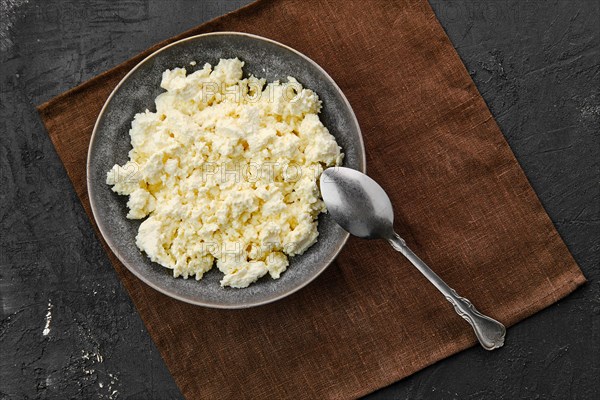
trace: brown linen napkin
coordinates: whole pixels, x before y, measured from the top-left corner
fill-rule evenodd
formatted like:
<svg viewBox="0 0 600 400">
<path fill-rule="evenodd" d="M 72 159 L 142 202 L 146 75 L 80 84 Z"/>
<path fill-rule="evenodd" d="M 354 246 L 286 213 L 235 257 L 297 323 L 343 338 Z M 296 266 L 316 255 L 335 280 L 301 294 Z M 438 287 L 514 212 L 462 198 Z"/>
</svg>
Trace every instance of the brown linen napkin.
<svg viewBox="0 0 600 400">
<path fill-rule="evenodd" d="M 473 301 L 480 310 L 510 326 L 562 298 L 586 281 L 535 195 L 494 120 L 426 0 L 407 1 L 331 0 L 283 0 L 258 2 L 168 40 L 39 107 L 39 111 L 85 209 L 91 217 L 85 183 L 87 147 L 96 117 L 113 87 L 137 62 L 158 48 L 183 37 L 213 31 L 242 31 L 266 36 L 298 49 L 324 67 L 342 88 L 354 108 L 364 133 L 369 174 L 384 186 L 396 207 L 397 228 L 414 250 L 456 290 Z M 246 310 L 216 310 L 189 305 L 169 298 L 143 284 L 123 267 L 106 247 L 114 265 L 179 387 L 187 399 L 210 398 L 348 398 L 361 396 L 400 379 L 476 343 L 471 327 L 455 314 L 450 304 L 406 261 L 384 242 L 351 239 L 334 264 L 309 286 L 277 303 Z"/>
</svg>

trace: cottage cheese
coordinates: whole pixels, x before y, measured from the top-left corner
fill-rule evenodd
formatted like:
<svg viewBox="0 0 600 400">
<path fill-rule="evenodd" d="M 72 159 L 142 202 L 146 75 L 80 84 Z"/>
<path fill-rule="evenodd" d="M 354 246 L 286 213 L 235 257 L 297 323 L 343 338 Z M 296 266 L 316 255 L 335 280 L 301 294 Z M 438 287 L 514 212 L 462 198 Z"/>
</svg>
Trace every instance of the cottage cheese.
<svg viewBox="0 0 600 400">
<path fill-rule="evenodd" d="M 255 77 L 243 78 L 242 68 L 244 63 L 237 59 L 220 59 L 214 69 L 208 64 L 188 75 L 185 69 L 177 68 L 163 72 L 161 87 L 166 90 L 155 99 L 156 112 L 146 111 L 135 116 L 130 131 L 132 148 L 127 164 L 114 166 L 107 174 L 107 182 L 117 194 L 129 196 L 127 218 L 144 219 L 139 228 L 136 244 L 153 261 L 172 270 L 175 277 L 200 279 L 215 264 L 224 275 L 220 285 L 241 288 L 246 287 L 268 273 L 275 280 L 288 268 L 288 256 L 300 255 L 317 240 L 317 215 L 325 210 L 317 183 L 323 168 L 340 164 L 343 156 L 334 138 L 318 118 L 322 103 L 314 91 L 304 88 L 291 76 L 286 83 L 270 82 Z"/>
</svg>

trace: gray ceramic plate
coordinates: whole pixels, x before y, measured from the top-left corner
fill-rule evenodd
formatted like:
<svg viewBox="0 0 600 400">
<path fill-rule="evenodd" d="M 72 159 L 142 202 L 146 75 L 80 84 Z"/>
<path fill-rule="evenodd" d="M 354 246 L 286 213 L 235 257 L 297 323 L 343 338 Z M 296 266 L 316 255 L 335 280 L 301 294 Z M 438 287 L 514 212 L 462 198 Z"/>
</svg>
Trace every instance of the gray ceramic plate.
<svg viewBox="0 0 600 400">
<path fill-rule="evenodd" d="M 334 136 L 345 154 L 344 165 L 365 172 L 365 153 L 359 126 L 349 103 L 337 85 L 325 71 L 310 59 L 289 47 L 265 38 L 243 33 L 222 32 L 195 36 L 176 42 L 155 52 L 130 71 L 114 90 L 101 111 L 94 129 L 88 154 L 87 181 L 91 207 L 100 231 L 110 247 L 127 268 L 148 285 L 174 298 L 194 304 L 220 308 L 244 308 L 263 304 L 280 299 L 298 290 L 314 279 L 330 264 L 347 240 L 348 234 L 325 214 L 321 214 L 319 221 L 319 240 L 305 254 L 291 258 L 289 269 L 276 280 L 271 279 L 268 275 L 246 289 L 221 288 L 219 282 L 223 274 L 215 267 L 200 280 L 172 278 L 172 271 L 152 262 L 134 244 L 140 221 L 126 220 L 128 196 L 117 196 L 105 182 L 107 172 L 116 163 L 126 163 L 131 146 L 128 132 L 134 115 L 147 109 L 154 110 L 154 98 L 163 91 L 160 87 L 162 71 L 184 66 L 189 72 L 202 67 L 206 62 L 216 65 L 220 58 L 239 58 L 245 62 L 244 72 L 272 81 L 277 79 L 285 81 L 288 76 L 293 76 L 306 87 L 314 90 L 323 102 L 321 120 Z M 190 61 L 198 61 L 195 67 L 190 66 Z"/>
</svg>

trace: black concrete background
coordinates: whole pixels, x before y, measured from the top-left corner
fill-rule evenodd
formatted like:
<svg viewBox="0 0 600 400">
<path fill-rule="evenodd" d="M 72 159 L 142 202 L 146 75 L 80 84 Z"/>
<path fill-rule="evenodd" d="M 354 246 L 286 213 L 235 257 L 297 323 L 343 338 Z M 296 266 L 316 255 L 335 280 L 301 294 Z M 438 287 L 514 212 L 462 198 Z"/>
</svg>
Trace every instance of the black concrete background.
<svg viewBox="0 0 600 400">
<path fill-rule="evenodd" d="M 101 248 L 33 107 L 130 57 L 154 43 L 242 5 L 249 1 L 131 0 L 115 2 L 108 0 L 0 0 L 1 119 L 0 228 L 1 241 L 0 300 L 0 399 L 175 399 L 182 398 Z M 477 399 L 481 398 L 530 399 L 599 399 L 600 354 L 599 217 L 600 39 L 599 1 L 593 0 L 561 1 L 435 0 L 431 3 L 552 219 L 590 282 L 566 299 L 510 329 L 506 347 L 491 354 L 476 347 L 441 362 L 372 395 L 370 399 Z"/>
</svg>

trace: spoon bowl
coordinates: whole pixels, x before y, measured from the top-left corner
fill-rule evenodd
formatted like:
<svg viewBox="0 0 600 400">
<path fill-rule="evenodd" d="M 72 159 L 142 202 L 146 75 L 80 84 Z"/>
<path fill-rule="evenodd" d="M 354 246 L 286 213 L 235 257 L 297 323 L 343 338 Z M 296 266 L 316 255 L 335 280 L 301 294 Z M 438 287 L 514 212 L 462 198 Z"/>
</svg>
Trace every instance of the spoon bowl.
<svg viewBox="0 0 600 400">
<path fill-rule="evenodd" d="M 387 194 L 378 183 L 363 173 L 346 167 L 333 167 L 325 170 L 320 177 L 320 185 L 322 196 L 326 203 L 328 212 L 340 226 L 353 235 L 364 239 L 391 239 L 394 234 L 393 228 L 394 214 L 391 202 Z"/>
</svg>

